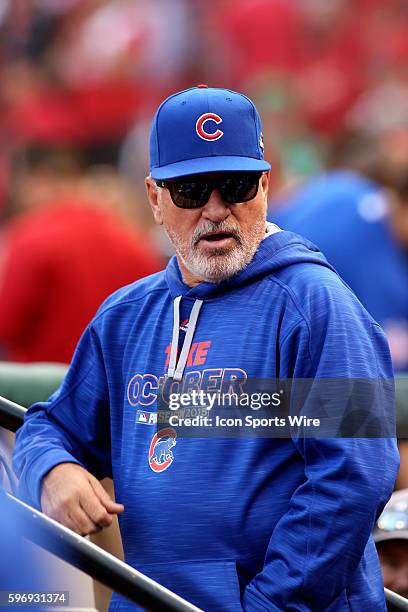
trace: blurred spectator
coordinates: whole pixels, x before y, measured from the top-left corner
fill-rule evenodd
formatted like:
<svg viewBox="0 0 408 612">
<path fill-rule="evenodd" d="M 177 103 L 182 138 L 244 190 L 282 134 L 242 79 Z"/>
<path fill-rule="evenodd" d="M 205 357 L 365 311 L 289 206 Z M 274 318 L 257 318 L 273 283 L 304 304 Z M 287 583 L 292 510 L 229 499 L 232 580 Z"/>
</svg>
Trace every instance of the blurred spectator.
<svg viewBox="0 0 408 612">
<path fill-rule="evenodd" d="M 401 467 L 399 473 L 396 487 L 397 489 L 402 488 L 407 488 L 408 482 L 408 440 L 399 440 L 400 463 Z"/>
<path fill-rule="evenodd" d="M 153 224 L 151 211 L 146 201 L 145 193 L 139 193 L 139 184 L 136 184 L 124 175 L 119 173 L 113 166 L 106 165 L 90 166 L 82 177 L 78 187 L 85 200 L 96 201 L 100 204 L 101 208 L 112 211 L 124 221 L 130 228 L 149 233 L 150 229 Z"/>
<path fill-rule="evenodd" d="M 408 489 L 395 492 L 391 497 L 378 521 L 373 533 L 380 559 L 384 582 L 385 587 L 394 591 L 404 597 L 408 599 Z"/>
<path fill-rule="evenodd" d="M 336 137 L 342 134 L 345 127 L 361 129 L 356 118 L 362 116 L 368 126 L 374 111 L 387 124 L 396 122 L 401 115 L 407 82 L 408 34 L 408 8 L 403 0 L 333 0 L 329 3 L 325 0 L 220 0 L 208 7 L 203 29 L 202 55 L 210 83 L 219 78 L 224 85 L 248 92 L 262 112 L 266 133 L 270 133 L 272 142 L 264 144 L 274 155 L 268 154 L 268 158 L 274 160 L 273 179 L 282 179 L 285 185 L 306 178 L 319 169 L 320 156 Z M 283 101 L 282 110 L 276 115 L 276 101 Z M 270 131 L 270 115 L 275 115 L 276 121 L 271 122 L 276 130 Z M 276 151 L 282 156 L 277 160 Z M 365 112 L 370 104 L 370 113 Z"/>
<path fill-rule="evenodd" d="M 148 239 L 134 229 L 130 230 L 113 212 L 103 209 L 98 201 L 86 201 L 77 187 L 81 182 L 82 174 L 77 155 L 72 151 L 59 149 L 30 148 L 14 170 L 12 194 L 20 209 L 20 214 L 10 222 L 6 232 L 6 251 L 0 285 L 0 341 L 6 353 L 5 358 L 15 361 L 46 361 L 69 362 L 81 333 L 105 297 L 118 288 L 160 269 L 161 263 Z"/>
<path fill-rule="evenodd" d="M 383 327 L 388 337 L 395 369 L 401 371 L 408 369 L 408 230 L 403 231 L 408 224 L 408 185 L 392 176 L 381 143 L 376 140 L 355 135 L 344 141 L 337 147 L 333 156 L 334 168 L 313 178 L 305 185 L 284 199 L 284 207 L 279 208 L 279 202 L 271 202 L 270 218 L 285 229 L 300 233 L 317 245 L 372 315 Z M 394 191 L 385 193 L 384 188 L 389 181 L 393 183 Z"/>
<path fill-rule="evenodd" d="M 396 489 L 408 489 L 408 373 L 404 373 L 396 378 L 396 395 L 397 417 L 397 430 L 399 434 L 399 441 L 400 463 L 401 467 L 399 473 L 396 485 Z"/>
<path fill-rule="evenodd" d="M 210 37 L 214 44 L 213 54 L 219 57 L 232 86 L 245 90 L 252 80 L 267 75 L 272 79 L 285 77 L 290 78 L 301 99 L 302 112 L 308 119 L 309 125 L 323 134 L 337 133 L 341 127 L 345 114 L 365 85 L 367 54 L 361 32 L 363 13 L 357 3 L 347 0 L 300 0 L 289 2 L 281 0 L 224 0 L 221 10 L 212 15 L 211 24 L 215 33 Z"/>
<path fill-rule="evenodd" d="M 408 165 L 396 162 L 389 148 L 387 139 L 375 139 L 360 135 L 351 136 L 340 141 L 334 149 L 331 161 L 333 168 L 319 175 L 280 202 L 271 202 L 270 218 L 284 229 L 301 234 L 316 244 L 372 315 L 382 326 L 388 338 L 395 371 L 408 371 Z M 408 482 L 408 440 L 399 440 L 401 456 L 401 466 L 398 479 L 400 486 Z"/>
<path fill-rule="evenodd" d="M 90 0 L 85 3 L 69 1 L 54 3 L 42 0 L 33 0 L 24 7 L 18 2 L 10 8 L 9 18 L 4 28 L 3 45 L 7 60 L 0 74 L 0 107 L 2 111 L 0 122 L 9 139 L 22 143 L 41 141 L 50 144 L 68 143 L 86 147 L 94 163 L 116 163 L 119 143 L 131 125 L 143 110 L 156 103 L 173 83 L 183 78 L 193 60 L 193 45 L 194 37 L 189 6 L 187 0 L 154 0 L 147 4 L 139 0 Z"/>
<path fill-rule="evenodd" d="M 238 88 L 258 74 L 280 75 L 293 74 L 301 67 L 301 56 L 300 37 L 302 25 L 301 17 L 295 3 L 284 0 L 225 0 L 218 3 L 218 10 L 208 10 L 208 24 L 204 32 L 212 43 L 207 46 L 210 54 L 210 62 L 218 63 L 218 70 L 222 69 L 233 86 Z"/>
<path fill-rule="evenodd" d="M 367 51 L 364 38 L 361 34 L 365 25 L 365 15 L 354 0 L 333 0 L 329 2 L 322 0 L 299 0 L 298 4 L 303 18 L 303 27 L 301 35 L 302 63 L 297 80 L 305 113 L 311 126 L 322 134 L 331 135 L 338 134 L 341 130 L 345 115 L 353 102 L 363 89 L 366 83 Z"/>
<path fill-rule="evenodd" d="M 191 60 L 191 52 L 194 40 L 189 3 L 184 0 L 152 0 L 148 3 L 138 0 L 89 0 L 86 4 L 82 3 L 63 21 L 49 51 L 56 69 L 65 83 L 73 86 L 106 81 L 120 74 L 135 82 L 144 78 L 146 89 L 144 96 L 155 81 L 169 84 L 181 73 L 185 70 Z"/>
<path fill-rule="evenodd" d="M 122 142 L 128 131 L 140 122 L 170 89 L 188 87 L 202 81 L 247 91 L 261 108 L 265 125 L 272 136 L 270 142 L 265 142 L 268 157 L 275 161 L 272 187 L 278 189 L 280 181 L 290 185 L 320 170 L 325 149 L 346 125 L 360 129 L 361 117 L 370 125 L 375 114 L 388 124 L 401 115 L 406 86 L 408 47 L 408 10 L 404 0 L 331 0 L 214 0 L 208 3 L 194 0 L 90 0 L 85 3 L 75 0 L 3 0 L 0 11 L 0 205 L 8 175 L 7 160 L 10 143 L 23 145 L 33 141 L 55 144 L 70 143 L 85 149 L 91 162 L 117 164 Z"/>
</svg>

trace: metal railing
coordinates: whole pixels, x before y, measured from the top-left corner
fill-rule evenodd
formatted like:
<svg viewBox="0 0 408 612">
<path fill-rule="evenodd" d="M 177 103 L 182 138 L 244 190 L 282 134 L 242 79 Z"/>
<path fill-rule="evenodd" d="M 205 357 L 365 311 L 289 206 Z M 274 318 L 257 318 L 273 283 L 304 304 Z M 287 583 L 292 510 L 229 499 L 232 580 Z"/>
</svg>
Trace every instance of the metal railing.
<svg viewBox="0 0 408 612">
<path fill-rule="evenodd" d="M 23 536 L 67 562 L 125 597 L 140 606 L 149 610 L 162 610 L 170 612 L 199 612 L 201 610 L 153 580 L 139 572 L 106 551 L 100 548 L 85 538 L 79 535 L 9 494 L 6 494 L 7 502 Z"/>
<path fill-rule="evenodd" d="M 387 606 L 389 612 L 408 611 L 408 600 L 396 593 L 386 588 L 384 588 Z"/>
<path fill-rule="evenodd" d="M 27 410 L 27 409 L 22 406 L 11 401 L 1 396 L 0 397 L 0 426 L 1 426 L 10 431 L 15 432 L 22 424 L 24 420 L 24 416 Z"/>
<path fill-rule="evenodd" d="M 18 499 L 11 495 L 7 494 L 7 503 L 21 528 L 25 536 L 36 544 L 72 565 L 138 605 L 148 610 L 162 610 L 166 612 L 203 612 L 198 608 L 174 593 L 86 539 Z M 14 432 L 22 425 L 26 408 L 0 396 L 0 426 Z"/>
<path fill-rule="evenodd" d="M 27 528 L 27 537 L 47 550 L 73 565 L 95 579 L 139 605 L 149 610 L 159 609 L 165 612 L 201 612 L 199 609 L 164 587 L 79 535 L 21 501 L 8 494 L 8 500 L 17 516 L 22 518 L 28 526 L 34 521 L 37 529 Z M 22 425 L 26 408 L 0 396 L 0 426 L 15 432 Z M 384 589 L 388 612 L 408 612 L 408 600 L 388 589 Z"/>
</svg>

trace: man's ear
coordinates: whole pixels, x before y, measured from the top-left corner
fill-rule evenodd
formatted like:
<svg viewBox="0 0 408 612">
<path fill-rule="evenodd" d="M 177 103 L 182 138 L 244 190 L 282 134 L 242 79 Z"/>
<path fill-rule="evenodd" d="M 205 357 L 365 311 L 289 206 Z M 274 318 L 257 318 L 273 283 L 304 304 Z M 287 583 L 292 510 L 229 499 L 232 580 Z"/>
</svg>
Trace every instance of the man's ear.
<svg viewBox="0 0 408 612">
<path fill-rule="evenodd" d="M 149 176 L 145 180 L 145 184 L 148 198 L 153 214 L 155 221 L 158 225 L 162 225 L 163 223 L 162 213 L 160 205 L 158 201 L 159 194 L 159 190 L 154 180 Z"/>
<path fill-rule="evenodd" d="M 260 186 L 264 195 L 265 201 L 267 205 L 268 202 L 268 195 L 269 185 L 270 175 L 270 171 L 269 171 L 262 173 L 261 179 Z"/>
</svg>

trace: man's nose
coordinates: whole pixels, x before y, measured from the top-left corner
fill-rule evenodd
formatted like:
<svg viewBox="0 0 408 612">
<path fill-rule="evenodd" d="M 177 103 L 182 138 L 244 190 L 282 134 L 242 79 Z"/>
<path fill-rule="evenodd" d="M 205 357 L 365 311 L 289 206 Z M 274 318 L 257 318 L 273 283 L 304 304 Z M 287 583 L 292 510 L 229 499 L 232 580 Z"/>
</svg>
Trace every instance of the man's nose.
<svg viewBox="0 0 408 612">
<path fill-rule="evenodd" d="M 231 211 L 228 205 L 225 203 L 217 189 L 213 189 L 213 190 L 208 201 L 202 210 L 202 216 L 206 219 L 215 222 L 220 222 L 222 221 L 231 215 Z"/>
</svg>

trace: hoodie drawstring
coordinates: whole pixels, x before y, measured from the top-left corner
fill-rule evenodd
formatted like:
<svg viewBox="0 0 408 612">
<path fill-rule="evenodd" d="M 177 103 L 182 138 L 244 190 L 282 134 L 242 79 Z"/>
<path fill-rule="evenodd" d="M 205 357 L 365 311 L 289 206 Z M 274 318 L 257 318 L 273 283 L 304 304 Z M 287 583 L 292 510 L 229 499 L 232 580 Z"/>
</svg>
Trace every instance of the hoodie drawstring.
<svg viewBox="0 0 408 612">
<path fill-rule="evenodd" d="M 178 345 L 180 329 L 180 303 L 183 296 L 179 296 L 175 298 L 173 305 L 174 312 L 173 325 L 173 331 L 171 349 L 168 371 L 168 377 L 172 378 L 176 381 L 181 381 L 187 361 L 195 330 L 199 314 L 203 301 L 198 299 L 196 299 L 190 314 L 188 326 L 178 361 L 177 360 Z"/>
</svg>

